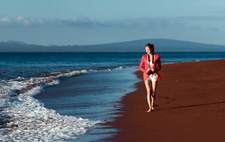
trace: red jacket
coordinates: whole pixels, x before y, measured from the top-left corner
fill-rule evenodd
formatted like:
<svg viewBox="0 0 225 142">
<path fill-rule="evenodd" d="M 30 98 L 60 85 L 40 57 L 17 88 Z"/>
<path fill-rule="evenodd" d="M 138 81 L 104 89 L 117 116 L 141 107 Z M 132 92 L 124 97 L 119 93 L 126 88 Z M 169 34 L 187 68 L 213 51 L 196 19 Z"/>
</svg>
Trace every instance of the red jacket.
<svg viewBox="0 0 225 142">
<path fill-rule="evenodd" d="M 139 68 L 143 73 L 143 80 L 145 81 L 147 80 L 149 76 L 146 72 L 149 68 L 151 71 L 151 68 L 147 61 L 148 57 L 148 54 L 146 54 L 142 56 L 142 60 L 141 60 Z M 160 67 L 161 69 L 161 63 L 160 56 L 158 54 L 154 54 L 155 58 L 154 56 L 154 62 L 153 69 L 159 68 Z M 158 74 L 158 78 L 157 81 L 160 81 L 161 79 L 160 74 L 159 76 L 158 72 L 155 73 Z M 144 64 L 144 68 L 143 66 Z"/>
</svg>

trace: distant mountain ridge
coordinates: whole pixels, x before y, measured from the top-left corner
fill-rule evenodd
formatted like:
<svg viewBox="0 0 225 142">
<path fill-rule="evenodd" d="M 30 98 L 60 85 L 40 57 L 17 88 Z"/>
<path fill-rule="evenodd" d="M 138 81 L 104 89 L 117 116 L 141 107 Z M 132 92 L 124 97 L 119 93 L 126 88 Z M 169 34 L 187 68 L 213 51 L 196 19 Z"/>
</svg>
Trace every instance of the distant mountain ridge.
<svg viewBox="0 0 225 142">
<path fill-rule="evenodd" d="M 27 43 L 20 41 L 14 41 L 11 40 L 6 42 L 7 43 L 14 44 L 18 44 L 23 45 L 27 44 Z"/>
<path fill-rule="evenodd" d="M 32 44 L 27 44 L 23 42 L 17 41 L 0 42 L 0 52 L 145 52 L 144 47 L 147 43 L 153 43 L 155 46 L 157 52 L 225 52 L 225 45 L 221 45 L 207 44 L 194 42 L 177 40 L 169 39 L 144 39 L 140 40 L 136 40 L 123 42 L 111 43 L 104 44 L 84 45 L 77 45 L 57 46 L 53 45 L 49 46 L 36 45 Z"/>
</svg>

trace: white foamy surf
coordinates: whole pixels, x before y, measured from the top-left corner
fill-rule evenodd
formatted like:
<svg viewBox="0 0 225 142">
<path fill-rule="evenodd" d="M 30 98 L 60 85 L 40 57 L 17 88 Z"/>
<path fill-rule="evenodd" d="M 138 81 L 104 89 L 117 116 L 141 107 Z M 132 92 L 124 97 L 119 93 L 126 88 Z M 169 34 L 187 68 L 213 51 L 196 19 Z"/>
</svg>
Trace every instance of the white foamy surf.
<svg viewBox="0 0 225 142">
<path fill-rule="evenodd" d="M 53 110 L 45 108 L 43 104 L 37 100 L 30 96 L 26 94 L 19 96 L 12 102 L 8 108 L 3 110 L 2 113 L 8 117 L 10 117 L 10 121 L 5 128 L 0 129 L 0 136 L 1 134 L 0 140 L 5 141 L 61 141 L 70 139 L 74 139 L 86 132 L 88 127 L 91 127 L 100 122 L 98 121 L 91 121 L 87 119 L 73 117 L 71 116 L 63 116 L 59 114 Z M 39 88 L 34 88 L 33 91 L 37 89 L 39 90 Z"/>
<path fill-rule="evenodd" d="M 123 69 L 122 67 L 116 67 L 118 68 L 99 70 L 81 70 L 66 72 L 55 72 L 45 76 L 40 77 L 36 77 L 26 78 L 19 77 L 15 79 L 5 80 L 0 80 L 0 115 L 1 121 L 6 121 L 7 123 L 0 127 L 0 141 L 63 141 L 77 138 L 81 135 L 85 134 L 88 128 L 92 127 L 101 121 L 91 121 L 87 119 L 72 117 L 74 116 L 65 116 L 61 115 L 54 110 L 45 108 L 43 103 L 32 97 L 40 92 L 44 87 L 50 85 L 59 84 L 59 78 L 75 76 L 80 74 L 93 72 L 114 70 Z"/>
</svg>

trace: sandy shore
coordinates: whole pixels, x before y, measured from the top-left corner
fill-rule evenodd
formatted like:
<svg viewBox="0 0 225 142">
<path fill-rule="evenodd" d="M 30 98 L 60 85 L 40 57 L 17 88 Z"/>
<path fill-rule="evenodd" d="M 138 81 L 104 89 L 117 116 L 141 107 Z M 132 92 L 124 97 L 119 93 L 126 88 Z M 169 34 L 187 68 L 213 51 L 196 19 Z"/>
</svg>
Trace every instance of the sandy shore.
<svg viewBox="0 0 225 142">
<path fill-rule="evenodd" d="M 124 106 L 119 113 L 120 116 L 113 122 L 106 123 L 107 126 L 119 129 L 120 131 L 113 137 L 106 141 L 122 141 L 126 142 L 135 141 L 141 142 L 145 141 L 160 142 L 170 141 L 173 142 L 210 142 L 215 141 L 220 142 L 225 141 L 225 136 L 224 132 L 225 128 L 225 60 L 218 60 L 216 61 L 207 61 L 183 63 L 179 63 L 163 65 L 160 73 L 163 79 L 158 84 L 156 100 L 155 111 L 148 113 L 146 112 L 148 108 L 146 98 L 146 92 L 143 80 L 135 85 L 138 89 L 138 90 L 125 96 L 121 102 Z M 142 73 L 140 71 L 136 73 L 139 78 L 142 78 Z"/>
</svg>

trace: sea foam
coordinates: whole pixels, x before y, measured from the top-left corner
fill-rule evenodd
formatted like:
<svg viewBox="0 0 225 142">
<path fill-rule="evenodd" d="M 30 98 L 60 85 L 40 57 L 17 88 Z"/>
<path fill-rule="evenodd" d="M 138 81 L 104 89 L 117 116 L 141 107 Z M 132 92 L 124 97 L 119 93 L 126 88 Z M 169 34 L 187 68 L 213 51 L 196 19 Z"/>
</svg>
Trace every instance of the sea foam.
<svg viewBox="0 0 225 142">
<path fill-rule="evenodd" d="M 87 119 L 70 116 L 61 115 L 54 110 L 45 108 L 43 103 L 34 98 L 33 96 L 41 92 L 45 86 L 53 85 L 60 83 L 59 78 L 69 77 L 78 75 L 86 73 L 90 73 L 94 72 L 115 70 L 122 69 L 122 67 L 116 67 L 116 68 L 97 70 L 89 69 L 91 70 L 79 70 L 64 72 L 53 72 L 49 74 L 38 77 L 32 77 L 28 78 L 18 77 L 14 79 L 6 80 L 0 80 L 0 114 L 1 120 L 7 122 L 4 126 L 1 126 L 0 131 L 0 141 L 33 141 L 31 142 L 40 141 L 63 141 L 71 139 L 76 139 L 81 135 L 85 134 L 89 127 L 92 127 L 98 123 L 102 123 L 99 121 L 92 121 Z"/>
<path fill-rule="evenodd" d="M 54 110 L 45 108 L 44 104 L 35 99 L 31 96 L 25 94 L 17 97 L 11 104 L 8 108 L 3 110 L 2 112 L 5 116 L 10 117 L 10 121 L 5 128 L 0 129 L 0 136 L 1 134 L 0 140 L 5 141 L 61 141 L 70 139 L 74 139 L 86 132 L 88 127 L 91 127 L 100 122 L 98 121 L 91 121 L 87 119 L 73 117 L 71 116 L 63 116 L 59 114 Z"/>
</svg>

